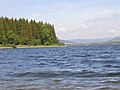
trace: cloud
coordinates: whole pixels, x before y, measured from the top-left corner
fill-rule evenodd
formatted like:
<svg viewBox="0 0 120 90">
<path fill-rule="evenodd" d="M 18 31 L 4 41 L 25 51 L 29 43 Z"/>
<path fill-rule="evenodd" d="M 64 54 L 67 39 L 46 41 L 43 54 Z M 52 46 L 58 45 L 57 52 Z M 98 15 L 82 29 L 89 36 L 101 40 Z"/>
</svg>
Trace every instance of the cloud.
<svg viewBox="0 0 120 90">
<path fill-rule="evenodd" d="M 84 24 L 80 24 L 79 27 L 88 28 L 88 26 Z"/>
<path fill-rule="evenodd" d="M 69 29 L 64 27 L 57 29 L 58 32 L 64 32 L 69 31 Z"/>
<path fill-rule="evenodd" d="M 71 29 L 75 30 L 79 30 L 88 29 L 89 28 L 88 25 L 84 24 L 80 24 L 75 27 Z"/>
<path fill-rule="evenodd" d="M 63 39 L 69 39 L 72 38 L 70 39 L 75 38 L 73 39 L 77 38 L 80 38 L 81 37 L 81 33 L 83 33 L 85 36 L 86 29 L 87 31 L 89 27 L 87 26 L 89 25 L 84 24 L 80 24 L 71 28 L 69 26 L 68 28 L 64 27 L 60 28 L 56 30 L 58 37 L 62 38 Z"/>
<path fill-rule="evenodd" d="M 111 32 L 109 33 L 114 33 L 119 30 L 111 29 L 107 31 Z"/>
<path fill-rule="evenodd" d="M 116 33 L 120 33 L 120 32 L 119 28 L 118 30 L 114 29 L 111 29 L 107 31 L 113 34 Z"/>
<path fill-rule="evenodd" d="M 73 31 L 74 32 L 79 30 L 79 31 L 90 28 L 87 26 L 89 25 L 83 24 L 79 24 L 79 25 L 72 27 L 67 27 L 69 28 L 63 27 L 56 30 L 59 32 L 60 32 Z"/>
</svg>

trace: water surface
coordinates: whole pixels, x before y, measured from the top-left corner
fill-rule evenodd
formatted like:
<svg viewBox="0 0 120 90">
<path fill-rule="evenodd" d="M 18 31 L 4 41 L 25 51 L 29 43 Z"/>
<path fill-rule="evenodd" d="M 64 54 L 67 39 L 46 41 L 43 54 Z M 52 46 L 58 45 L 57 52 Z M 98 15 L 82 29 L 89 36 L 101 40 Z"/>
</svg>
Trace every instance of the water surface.
<svg viewBox="0 0 120 90">
<path fill-rule="evenodd" d="M 1 49 L 0 52 L 0 90 L 120 90 L 120 46 L 77 46 L 75 47 L 67 47 L 49 48 L 19 49 Z"/>
</svg>

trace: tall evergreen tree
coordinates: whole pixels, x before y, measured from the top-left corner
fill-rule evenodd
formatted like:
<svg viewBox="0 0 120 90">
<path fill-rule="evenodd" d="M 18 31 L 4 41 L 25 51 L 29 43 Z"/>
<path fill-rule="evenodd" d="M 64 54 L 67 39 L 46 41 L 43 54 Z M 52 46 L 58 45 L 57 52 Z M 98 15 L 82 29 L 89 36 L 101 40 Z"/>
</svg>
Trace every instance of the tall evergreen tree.
<svg viewBox="0 0 120 90">
<path fill-rule="evenodd" d="M 6 17 L 1 17 L 0 20 L 0 44 L 12 44 L 19 45 L 17 44 L 26 45 L 47 45 L 58 44 L 59 42 L 57 38 L 55 33 L 54 26 L 48 23 L 43 23 L 42 21 L 36 22 L 35 20 L 31 20 L 29 23 L 28 19 L 21 18 L 19 19 L 14 18 L 16 19 L 10 18 L 12 19 L 10 19 Z"/>
</svg>

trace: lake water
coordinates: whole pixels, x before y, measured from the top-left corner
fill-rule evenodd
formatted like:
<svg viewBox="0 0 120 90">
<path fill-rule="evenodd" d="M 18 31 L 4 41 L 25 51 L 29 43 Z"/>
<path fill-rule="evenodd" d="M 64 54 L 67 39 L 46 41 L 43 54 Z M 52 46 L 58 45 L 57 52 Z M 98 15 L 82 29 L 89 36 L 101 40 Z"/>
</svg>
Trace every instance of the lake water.
<svg viewBox="0 0 120 90">
<path fill-rule="evenodd" d="M 0 90 L 120 90 L 120 46 L 78 46 L 73 47 L 64 47 L 52 48 L 22 49 L 0 49 Z"/>
</svg>

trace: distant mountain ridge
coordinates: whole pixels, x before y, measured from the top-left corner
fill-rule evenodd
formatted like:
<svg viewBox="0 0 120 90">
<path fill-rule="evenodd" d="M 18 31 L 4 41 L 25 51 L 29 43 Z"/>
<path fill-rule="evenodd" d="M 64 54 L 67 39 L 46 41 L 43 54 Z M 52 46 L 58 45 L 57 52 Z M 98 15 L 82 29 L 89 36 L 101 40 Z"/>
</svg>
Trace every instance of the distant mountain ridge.
<svg viewBox="0 0 120 90">
<path fill-rule="evenodd" d="M 105 38 L 101 39 L 77 39 L 67 40 L 75 43 L 101 43 L 102 41 L 102 43 L 105 42 L 110 41 L 112 39 L 110 38 Z"/>
<path fill-rule="evenodd" d="M 110 40 L 109 42 L 120 42 L 120 36 L 116 37 Z"/>
<path fill-rule="evenodd" d="M 96 39 L 78 39 L 64 40 L 58 40 L 61 42 L 66 44 L 67 45 L 120 45 L 120 36 L 114 38 L 110 38 Z"/>
</svg>

